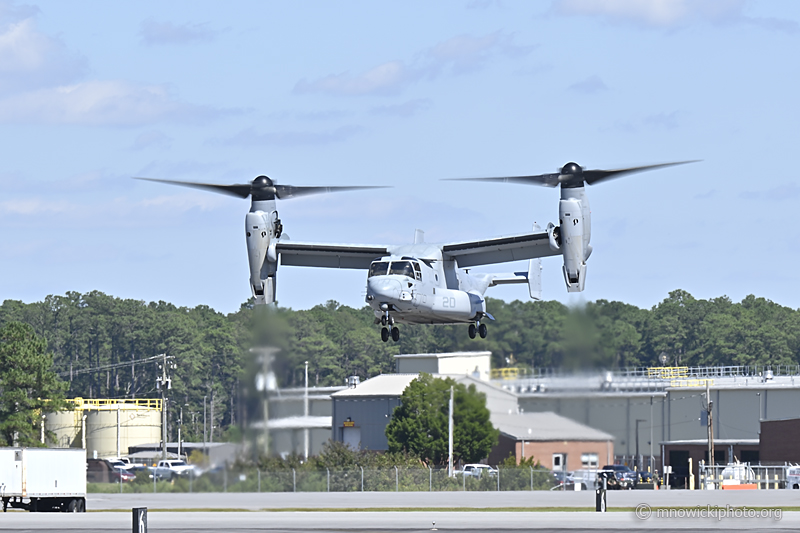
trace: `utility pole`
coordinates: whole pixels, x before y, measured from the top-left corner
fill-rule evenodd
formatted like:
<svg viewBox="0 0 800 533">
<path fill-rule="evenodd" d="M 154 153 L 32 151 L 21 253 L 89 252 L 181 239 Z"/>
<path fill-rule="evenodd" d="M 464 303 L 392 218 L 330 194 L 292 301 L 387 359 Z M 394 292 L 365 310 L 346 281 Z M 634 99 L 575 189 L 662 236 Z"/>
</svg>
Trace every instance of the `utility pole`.
<svg viewBox="0 0 800 533">
<path fill-rule="evenodd" d="M 162 362 L 159 365 L 162 371 L 162 375 L 157 378 L 156 387 L 161 391 L 162 423 L 162 459 L 167 459 L 167 441 L 168 437 L 167 424 L 167 392 L 171 387 L 171 379 L 168 374 L 168 367 L 174 369 L 178 366 L 174 363 L 170 362 L 174 357 L 164 353 L 157 356 L 162 358 Z"/>
<path fill-rule="evenodd" d="M 309 454 L 309 430 L 308 425 L 309 409 L 308 386 L 308 361 L 305 361 L 305 377 L 304 400 L 304 419 L 305 417 L 304 425 L 306 426 L 304 429 L 304 456 L 306 460 L 308 460 Z"/>
<path fill-rule="evenodd" d="M 453 477 L 453 440 L 454 424 L 453 420 L 454 402 L 454 389 L 452 385 L 450 389 L 449 410 L 449 414 L 448 429 L 449 433 L 448 442 L 448 476 Z"/>
<path fill-rule="evenodd" d="M 706 404 L 708 428 L 708 450 L 709 464 L 712 468 L 715 464 L 714 458 L 713 433 L 713 402 L 710 396 L 710 387 L 708 379 L 706 382 Z"/>
<path fill-rule="evenodd" d="M 204 410 L 203 412 L 204 416 L 203 423 L 203 452 L 206 456 L 208 452 L 207 449 L 207 415 L 206 402 L 208 396 L 204 395 L 203 400 L 203 406 Z"/>
</svg>

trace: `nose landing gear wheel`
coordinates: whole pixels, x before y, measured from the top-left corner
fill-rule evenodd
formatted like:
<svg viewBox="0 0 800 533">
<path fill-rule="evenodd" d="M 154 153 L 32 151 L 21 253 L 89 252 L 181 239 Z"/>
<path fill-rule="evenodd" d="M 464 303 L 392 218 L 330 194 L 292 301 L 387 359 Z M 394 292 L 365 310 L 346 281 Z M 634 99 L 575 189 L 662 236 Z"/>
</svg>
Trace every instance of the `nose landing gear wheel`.
<svg viewBox="0 0 800 533">
<path fill-rule="evenodd" d="M 386 326 L 387 324 L 387 319 L 386 315 L 383 315 L 381 318 L 381 324 L 382 326 Z"/>
<path fill-rule="evenodd" d="M 468 333 L 470 338 L 473 339 L 476 337 L 476 332 L 477 328 L 476 328 L 475 324 L 470 324 L 468 329 Z"/>
<path fill-rule="evenodd" d="M 397 327 L 393 327 L 391 331 L 392 340 L 396 342 L 399 341 L 400 335 L 399 329 Z"/>
<path fill-rule="evenodd" d="M 383 342 L 387 342 L 389 338 L 389 330 L 385 327 L 381 329 L 381 339 Z"/>
<path fill-rule="evenodd" d="M 484 339 L 487 337 L 487 326 L 484 324 L 480 324 L 478 327 L 478 332 L 481 338 Z"/>
</svg>

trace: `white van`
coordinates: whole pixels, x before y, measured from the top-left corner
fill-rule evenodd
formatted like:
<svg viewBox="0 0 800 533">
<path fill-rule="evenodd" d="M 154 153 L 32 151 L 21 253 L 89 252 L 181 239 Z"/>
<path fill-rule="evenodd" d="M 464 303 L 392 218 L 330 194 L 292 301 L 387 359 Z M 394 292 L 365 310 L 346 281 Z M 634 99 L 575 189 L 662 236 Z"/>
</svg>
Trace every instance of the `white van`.
<svg viewBox="0 0 800 533">
<path fill-rule="evenodd" d="M 786 488 L 791 490 L 794 489 L 800 489 L 800 466 L 795 466 L 787 469 L 786 478 Z"/>
</svg>

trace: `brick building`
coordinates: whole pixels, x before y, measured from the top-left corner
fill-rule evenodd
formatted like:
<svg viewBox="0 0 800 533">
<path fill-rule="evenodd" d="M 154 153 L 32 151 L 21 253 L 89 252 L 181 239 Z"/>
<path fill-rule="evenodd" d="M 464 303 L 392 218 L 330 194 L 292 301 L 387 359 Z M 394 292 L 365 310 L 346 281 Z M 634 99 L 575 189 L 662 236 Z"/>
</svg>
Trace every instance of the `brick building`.
<svg viewBox="0 0 800 533">
<path fill-rule="evenodd" d="M 523 459 L 532 457 L 545 467 L 552 470 L 572 470 L 598 468 L 614 462 L 614 439 L 612 435 L 551 412 L 504 414 L 493 412 L 491 418 L 493 425 L 500 430 L 499 444 L 491 451 L 488 460 L 489 464 L 498 464 L 511 455 L 519 462 Z"/>
</svg>

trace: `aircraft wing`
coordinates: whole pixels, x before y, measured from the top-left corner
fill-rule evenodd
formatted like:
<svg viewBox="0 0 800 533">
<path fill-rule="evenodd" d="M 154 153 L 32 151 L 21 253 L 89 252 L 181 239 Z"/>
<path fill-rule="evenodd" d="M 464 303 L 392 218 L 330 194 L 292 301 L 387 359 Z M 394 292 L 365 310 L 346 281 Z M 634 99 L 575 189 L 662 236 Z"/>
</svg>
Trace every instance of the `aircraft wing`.
<svg viewBox="0 0 800 533">
<path fill-rule="evenodd" d="M 380 245 L 334 244 L 286 241 L 276 243 L 276 250 L 280 258 L 280 265 L 359 269 L 368 269 L 372 261 L 390 255 L 388 247 Z"/>
<path fill-rule="evenodd" d="M 536 231 L 532 233 L 467 242 L 447 244 L 442 247 L 442 251 L 445 258 L 455 258 L 460 268 L 468 267 L 560 255 L 560 251 L 554 251 L 550 248 L 548 235 L 547 231 Z"/>
</svg>

